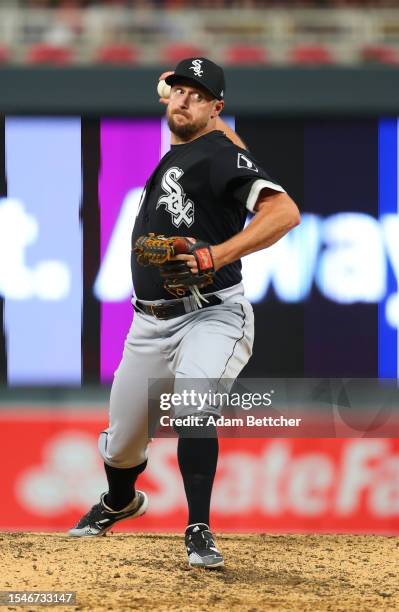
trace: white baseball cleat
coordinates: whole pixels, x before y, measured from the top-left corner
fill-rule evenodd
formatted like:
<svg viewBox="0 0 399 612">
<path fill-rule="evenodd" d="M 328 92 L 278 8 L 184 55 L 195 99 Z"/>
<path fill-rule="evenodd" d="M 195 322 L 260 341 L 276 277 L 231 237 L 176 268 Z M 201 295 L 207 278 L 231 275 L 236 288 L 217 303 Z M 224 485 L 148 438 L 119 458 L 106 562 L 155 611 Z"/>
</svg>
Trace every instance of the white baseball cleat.
<svg viewBox="0 0 399 612">
<path fill-rule="evenodd" d="M 203 523 L 199 523 L 188 526 L 185 532 L 185 541 L 188 557 L 190 567 L 202 567 L 210 569 L 216 568 L 224 566 L 224 561 L 223 557 L 215 544 L 213 536 L 207 524 Z"/>
<path fill-rule="evenodd" d="M 114 511 L 105 504 L 104 500 L 106 493 L 101 494 L 100 502 L 92 507 L 90 511 L 81 518 L 75 527 L 69 530 L 68 535 L 75 537 L 89 537 L 105 535 L 113 526 L 116 522 L 129 518 L 135 518 L 144 514 L 148 507 L 148 496 L 143 492 L 137 490 L 134 498 L 126 507 L 119 511 Z"/>
</svg>

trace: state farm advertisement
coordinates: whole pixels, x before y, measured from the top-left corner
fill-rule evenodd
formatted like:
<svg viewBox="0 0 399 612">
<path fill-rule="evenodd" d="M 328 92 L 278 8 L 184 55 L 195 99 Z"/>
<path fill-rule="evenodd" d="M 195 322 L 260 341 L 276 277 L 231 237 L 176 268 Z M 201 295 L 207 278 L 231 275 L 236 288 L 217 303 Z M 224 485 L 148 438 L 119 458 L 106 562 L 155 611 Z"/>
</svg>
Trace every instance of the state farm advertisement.
<svg viewBox="0 0 399 612">
<path fill-rule="evenodd" d="M 212 501 L 212 527 L 217 531 L 318 532 L 399 533 L 399 439 L 379 438 L 313 439 L 233 439 L 221 438 L 219 463 Z M 68 530 L 99 498 L 99 494 L 107 489 L 102 463 L 97 448 L 97 435 L 107 424 L 107 411 L 66 409 L 31 410 L 20 406 L 12 411 L 0 411 L 3 452 L 1 471 L 2 501 L 0 515 L 0 530 Z M 114 531 L 182 531 L 185 525 L 186 511 L 184 492 L 176 459 L 177 439 L 157 439 L 150 444 L 148 468 L 138 481 L 138 487 L 148 492 L 151 501 L 148 513 L 136 521 L 124 521 Z"/>
</svg>

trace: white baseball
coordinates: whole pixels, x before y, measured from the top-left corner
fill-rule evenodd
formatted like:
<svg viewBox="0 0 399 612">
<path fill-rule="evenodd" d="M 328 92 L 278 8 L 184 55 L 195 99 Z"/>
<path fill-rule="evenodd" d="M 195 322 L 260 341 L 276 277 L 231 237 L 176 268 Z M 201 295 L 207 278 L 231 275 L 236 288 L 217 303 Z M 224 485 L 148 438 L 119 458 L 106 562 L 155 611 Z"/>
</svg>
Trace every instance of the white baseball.
<svg viewBox="0 0 399 612">
<path fill-rule="evenodd" d="M 157 89 L 158 95 L 162 98 L 168 98 L 170 97 L 171 87 L 164 81 L 166 80 L 160 80 L 158 83 Z"/>
</svg>

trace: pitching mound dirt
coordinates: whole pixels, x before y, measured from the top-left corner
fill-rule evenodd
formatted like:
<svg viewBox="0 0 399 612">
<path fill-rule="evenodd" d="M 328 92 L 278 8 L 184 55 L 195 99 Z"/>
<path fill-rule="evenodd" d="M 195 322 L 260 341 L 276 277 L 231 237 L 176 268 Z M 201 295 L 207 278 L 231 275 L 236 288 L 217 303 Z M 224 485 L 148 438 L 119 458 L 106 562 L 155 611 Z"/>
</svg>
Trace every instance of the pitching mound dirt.
<svg viewBox="0 0 399 612">
<path fill-rule="evenodd" d="M 58 610 L 112 610 L 120 612 L 127 610 L 181 610 L 185 611 L 232 610 L 247 612 L 270 610 L 311 611 L 334 611 L 355 610 L 359 612 L 399 609 L 399 539 L 395 537 L 316 535 L 217 535 L 217 541 L 226 558 L 226 568 L 215 570 L 188 569 L 182 536 L 114 533 L 102 538 L 73 539 L 59 533 L 39 534 L 17 533 L 1 533 L 0 537 L 1 567 L 0 590 L 77 591 L 77 604 L 72 606 L 58 606 Z M 43 610 L 43 606 L 5 607 L 10 610 Z"/>
</svg>

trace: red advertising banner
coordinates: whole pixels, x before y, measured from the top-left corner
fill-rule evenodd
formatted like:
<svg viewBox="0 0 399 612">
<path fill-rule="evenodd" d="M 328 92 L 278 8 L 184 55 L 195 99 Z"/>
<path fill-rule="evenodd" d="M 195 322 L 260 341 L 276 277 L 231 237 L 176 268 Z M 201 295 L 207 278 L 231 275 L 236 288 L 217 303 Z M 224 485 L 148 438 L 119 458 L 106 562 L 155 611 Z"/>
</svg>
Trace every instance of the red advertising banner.
<svg viewBox="0 0 399 612">
<path fill-rule="evenodd" d="M 212 500 L 212 526 L 216 531 L 315 532 L 399 533 L 399 439 L 380 438 L 312 439 L 221 439 L 219 464 Z M 0 530 L 67 530 L 97 501 L 106 484 L 101 458 L 97 450 L 97 436 L 107 423 L 106 411 L 77 410 L 73 408 L 36 410 L 19 408 L 0 412 L 4 458 L 1 464 L 2 501 L 0 515 Z M 186 511 L 184 492 L 176 459 L 176 439 L 156 439 L 150 444 L 148 469 L 140 477 L 138 486 L 148 492 L 151 501 L 148 513 L 136 521 L 124 521 L 116 531 L 182 531 L 185 525 Z"/>
</svg>

